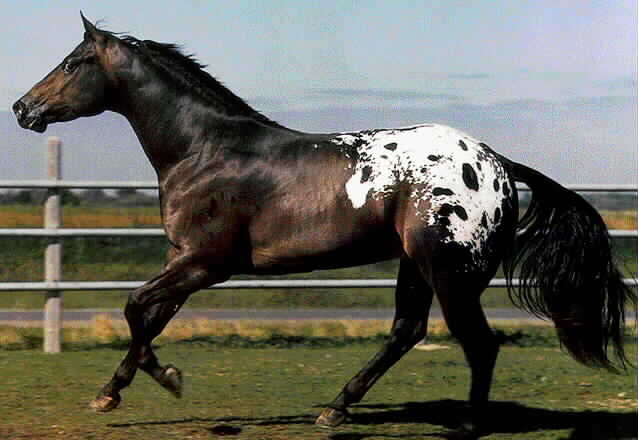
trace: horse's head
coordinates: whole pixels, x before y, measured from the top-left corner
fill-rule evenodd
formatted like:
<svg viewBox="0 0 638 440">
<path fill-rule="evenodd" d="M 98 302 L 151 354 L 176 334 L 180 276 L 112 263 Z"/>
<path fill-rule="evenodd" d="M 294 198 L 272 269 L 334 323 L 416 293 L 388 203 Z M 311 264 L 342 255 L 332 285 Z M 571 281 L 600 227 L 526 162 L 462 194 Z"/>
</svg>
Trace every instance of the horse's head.
<svg viewBox="0 0 638 440">
<path fill-rule="evenodd" d="M 112 66 L 113 57 L 117 58 L 117 48 L 113 49 L 119 40 L 110 34 L 99 30 L 82 16 L 85 32 L 83 41 L 49 74 L 13 105 L 13 110 L 21 127 L 44 133 L 48 124 L 72 120 L 79 117 L 96 115 L 109 108 L 109 89 L 114 83 L 107 66 Z"/>
</svg>

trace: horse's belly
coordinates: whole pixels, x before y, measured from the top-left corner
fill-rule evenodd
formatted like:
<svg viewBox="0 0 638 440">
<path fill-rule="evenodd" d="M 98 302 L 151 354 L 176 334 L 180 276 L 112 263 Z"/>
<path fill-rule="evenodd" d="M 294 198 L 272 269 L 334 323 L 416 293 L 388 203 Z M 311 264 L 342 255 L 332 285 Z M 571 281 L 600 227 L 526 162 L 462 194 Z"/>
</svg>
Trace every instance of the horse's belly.
<svg viewBox="0 0 638 440">
<path fill-rule="evenodd" d="M 401 255 L 400 247 L 396 246 L 391 249 L 387 248 L 380 252 L 376 251 L 371 251 L 365 247 L 353 247 L 349 249 L 340 249 L 329 252 L 321 253 L 316 253 L 306 256 L 289 256 L 278 254 L 274 256 L 267 253 L 262 254 L 258 252 L 253 253 L 253 264 L 251 274 L 274 275 L 309 272 L 317 270 L 323 270 L 336 269 L 366 265 L 397 258 Z"/>
<path fill-rule="evenodd" d="M 261 240 L 252 248 L 252 268 L 257 273 L 289 273 L 357 266 L 385 260 L 400 256 L 402 247 L 400 240 L 392 224 L 361 225 L 351 221 L 357 216 L 352 216 L 349 221 L 340 222 L 328 220 L 320 223 L 297 223 L 289 226 L 287 234 L 276 234 Z"/>
</svg>

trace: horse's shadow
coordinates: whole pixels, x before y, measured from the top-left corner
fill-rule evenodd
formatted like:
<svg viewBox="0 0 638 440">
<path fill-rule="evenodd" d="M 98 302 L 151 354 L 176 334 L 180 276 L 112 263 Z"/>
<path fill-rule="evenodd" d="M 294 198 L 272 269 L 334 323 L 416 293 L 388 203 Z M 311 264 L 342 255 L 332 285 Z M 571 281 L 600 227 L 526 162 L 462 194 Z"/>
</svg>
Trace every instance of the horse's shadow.
<svg viewBox="0 0 638 440">
<path fill-rule="evenodd" d="M 570 436 L 564 440 L 638 440 L 638 415 L 634 413 L 615 413 L 604 411 L 566 411 L 529 407 L 512 402 L 491 402 L 482 424 L 485 433 L 521 433 L 551 430 L 571 430 Z M 388 423 L 423 423 L 442 427 L 452 430 L 458 429 L 461 417 L 466 410 L 466 402 L 453 400 L 441 400 L 428 402 L 409 402 L 396 405 L 358 405 L 363 409 L 373 410 L 352 415 L 352 423 L 370 425 Z M 456 438 L 454 434 L 439 433 L 444 437 Z"/>
<path fill-rule="evenodd" d="M 553 430 L 571 430 L 570 435 L 561 440 L 638 440 L 638 415 L 634 413 L 615 413 L 604 411 L 565 411 L 529 407 L 511 402 L 492 402 L 481 425 L 485 433 L 511 434 Z M 403 435 L 374 432 L 357 433 L 356 425 L 370 426 L 388 424 L 426 424 L 443 427 L 443 431 L 417 434 L 424 437 L 455 439 L 464 437 L 458 431 L 459 423 L 466 408 L 466 402 L 453 400 L 441 400 L 428 402 L 409 402 L 392 405 L 381 404 L 357 405 L 353 407 L 353 412 L 347 424 L 328 433 L 326 439 L 335 440 L 362 440 L 369 437 L 386 438 L 413 437 L 415 433 Z M 214 424 L 208 429 L 214 435 L 218 427 L 232 426 L 236 427 L 249 426 L 306 425 L 314 424 L 316 413 L 271 417 L 238 417 L 198 418 L 113 424 L 108 426 L 119 428 L 141 425 L 167 425 L 187 423 L 210 423 Z"/>
</svg>

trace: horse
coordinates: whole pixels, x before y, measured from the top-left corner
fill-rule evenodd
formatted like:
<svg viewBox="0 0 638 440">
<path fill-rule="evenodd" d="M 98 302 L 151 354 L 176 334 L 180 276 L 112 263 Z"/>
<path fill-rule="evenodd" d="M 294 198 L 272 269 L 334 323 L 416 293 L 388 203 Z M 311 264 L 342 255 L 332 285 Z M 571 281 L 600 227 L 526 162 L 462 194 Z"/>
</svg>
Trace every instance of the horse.
<svg viewBox="0 0 638 440">
<path fill-rule="evenodd" d="M 396 309 L 390 335 L 377 354 L 349 381 L 315 421 L 320 426 L 335 427 L 346 421 L 349 406 L 360 401 L 377 380 L 417 343 L 426 337 L 429 310 L 435 293 L 450 333 L 459 341 L 471 372 L 468 412 L 460 421 L 465 430 L 478 432 L 488 406 L 488 397 L 500 342 L 487 323 L 479 298 L 502 262 L 511 298 L 518 306 L 554 322 L 561 345 L 580 363 L 620 371 L 631 365 L 623 349 L 625 302 L 636 301 L 636 294 L 624 284 L 612 257 L 609 233 L 598 212 L 580 196 L 533 169 L 510 160 L 464 132 L 439 124 L 423 124 L 399 128 L 316 134 L 289 129 L 257 111 L 202 69 L 206 67 L 176 46 L 114 33 L 97 27 L 82 15 L 84 39 L 58 66 L 12 106 L 20 127 L 43 133 L 49 124 L 114 111 L 128 119 L 158 177 L 162 222 L 170 245 L 166 264 L 161 273 L 130 294 L 124 311 L 131 333 L 130 348 L 113 375 L 89 406 L 98 412 L 113 411 L 121 401 L 120 392 L 129 385 L 140 368 L 176 397 L 182 396 L 182 372 L 172 364 L 161 365 L 150 345 L 192 293 L 240 274 L 283 274 L 359 265 L 398 258 L 400 262 L 395 295 Z M 516 182 L 530 186 L 533 200 L 520 220 Z"/>
</svg>

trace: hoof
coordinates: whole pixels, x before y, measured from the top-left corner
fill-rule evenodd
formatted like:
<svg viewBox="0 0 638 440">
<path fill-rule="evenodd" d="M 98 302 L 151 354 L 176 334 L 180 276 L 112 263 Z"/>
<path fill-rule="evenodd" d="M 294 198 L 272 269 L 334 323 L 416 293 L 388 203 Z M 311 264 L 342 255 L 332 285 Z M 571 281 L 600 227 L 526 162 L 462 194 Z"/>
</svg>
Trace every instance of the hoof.
<svg viewBox="0 0 638 440">
<path fill-rule="evenodd" d="M 170 392 L 173 396 L 177 398 L 181 398 L 182 396 L 183 383 L 182 374 L 180 370 L 174 366 L 169 364 L 165 368 L 163 373 L 158 381 L 160 385 Z"/>
<path fill-rule="evenodd" d="M 336 427 L 340 425 L 345 421 L 348 414 L 345 409 L 326 408 L 320 415 L 316 420 L 315 424 L 321 427 L 328 428 L 332 428 Z"/>
<path fill-rule="evenodd" d="M 100 413 L 109 412 L 117 408 L 121 400 L 121 399 L 118 393 L 113 396 L 99 396 L 89 403 L 89 408 L 95 411 Z"/>
<path fill-rule="evenodd" d="M 482 432 L 474 421 L 470 420 L 464 420 L 461 424 L 459 431 L 458 431 L 461 438 L 468 439 L 477 439 L 481 436 Z"/>
<path fill-rule="evenodd" d="M 489 433 L 487 421 L 487 415 L 483 409 L 474 409 L 469 412 L 471 413 L 462 418 L 459 429 L 459 433 L 463 435 L 462 438 L 473 439 L 477 439 Z"/>
</svg>

